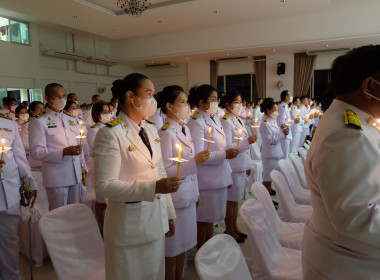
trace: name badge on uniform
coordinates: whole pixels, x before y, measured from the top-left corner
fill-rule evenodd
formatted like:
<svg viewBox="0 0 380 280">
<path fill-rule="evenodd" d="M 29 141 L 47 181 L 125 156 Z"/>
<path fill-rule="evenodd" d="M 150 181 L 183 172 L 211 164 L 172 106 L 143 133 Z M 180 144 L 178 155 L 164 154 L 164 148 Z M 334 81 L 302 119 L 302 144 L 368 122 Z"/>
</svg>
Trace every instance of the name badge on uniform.
<svg viewBox="0 0 380 280">
<path fill-rule="evenodd" d="M 133 145 L 129 145 L 128 150 L 132 152 L 135 151 L 136 151 L 136 147 Z"/>
<path fill-rule="evenodd" d="M 54 121 L 55 120 L 53 120 L 49 117 L 48 116 L 46 123 L 49 129 L 50 128 L 56 128 L 57 127 Z"/>
<path fill-rule="evenodd" d="M 155 140 L 154 138 L 154 142 L 157 144 L 160 143 L 161 139 L 162 138 L 157 138 Z"/>
<path fill-rule="evenodd" d="M 69 125 L 72 126 L 76 126 L 76 123 L 74 121 L 70 120 L 68 120 Z"/>
<path fill-rule="evenodd" d="M 0 131 L 11 132 L 12 132 L 12 129 L 6 128 L 0 128 Z"/>
</svg>

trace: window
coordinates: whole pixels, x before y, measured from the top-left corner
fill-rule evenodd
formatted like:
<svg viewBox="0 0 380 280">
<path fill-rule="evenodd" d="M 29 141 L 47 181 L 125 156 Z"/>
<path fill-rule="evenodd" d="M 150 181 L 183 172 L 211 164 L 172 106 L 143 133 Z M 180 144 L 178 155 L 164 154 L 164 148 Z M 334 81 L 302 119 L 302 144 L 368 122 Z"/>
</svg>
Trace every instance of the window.
<svg viewBox="0 0 380 280">
<path fill-rule="evenodd" d="M 0 39 L 1 41 L 5 41 L 23 44 L 29 45 L 30 44 L 29 33 L 29 25 L 26 23 L 20 22 L 15 20 L 11 20 L 7 18 L 3 17 L 0 17 Z"/>
<path fill-rule="evenodd" d="M 327 91 L 329 87 L 331 70 L 329 69 L 325 69 L 327 70 L 315 70 L 314 73 L 313 82 L 314 92 L 314 96 L 317 100 L 321 100 L 321 99 Z"/>
<path fill-rule="evenodd" d="M 242 96 L 243 100 L 251 101 L 255 101 L 258 97 L 255 75 L 253 74 L 242 74 L 240 75 L 234 75 L 218 76 L 217 87 L 218 92 L 226 92 L 235 91 L 239 92 Z"/>
<path fill-rule="evenodd" d="M 12 97 L 16 99 L 18 103 L 20 103 L 24 101 L 28 101 L 28 103 L 30 103 L 34 101 L 37 101 L 44 102 L 42 91 L 42 89 L 31 89 L 11 88 L 0 88 L 0 107 L 3 107 L 3 104 L 2 99 L 5 97 Z"/>
</svg>

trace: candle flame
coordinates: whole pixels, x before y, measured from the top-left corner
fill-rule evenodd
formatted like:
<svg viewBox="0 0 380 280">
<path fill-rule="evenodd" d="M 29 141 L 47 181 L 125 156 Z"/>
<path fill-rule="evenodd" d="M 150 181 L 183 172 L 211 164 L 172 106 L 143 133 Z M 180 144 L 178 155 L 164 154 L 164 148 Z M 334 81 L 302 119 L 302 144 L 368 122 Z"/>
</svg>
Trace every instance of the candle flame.
<svg viewBox="0 0 380 280">
<path fill-rule="evenodd" d="M 181 146 L 178 144 L 176 144 L 176 147 L 179 149 L 181 149 Z"/>
<path fill-rule="evenodd" d="M 1 141 L 2 141 L 2 145 L 3 144 L 5 143 L 5 139 L 3 137 Z"/>
<path fill-rule="evenodd" d="M 209 133 L 210 133 L 212 128 L 210 126 L 209 129 Z"/>
<path fill-rule="evenodd" d="M 82 130 L 81 128 L 80 133 L 83 134 L 83 129 Z"/>
</svg>

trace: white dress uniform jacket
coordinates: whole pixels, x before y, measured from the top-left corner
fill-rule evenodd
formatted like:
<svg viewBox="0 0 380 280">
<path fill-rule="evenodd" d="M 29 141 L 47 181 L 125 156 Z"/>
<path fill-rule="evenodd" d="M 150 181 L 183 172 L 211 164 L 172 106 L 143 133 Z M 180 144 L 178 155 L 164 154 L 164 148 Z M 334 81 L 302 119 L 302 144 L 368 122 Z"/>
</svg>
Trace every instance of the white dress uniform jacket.
<svg viewBox="0 0 380 280">
<path fill-rule="evenodd" d="M 106 212 L 104 230 L 104 238 L 109 242 L 117 246 L 129 246 L 143 244 L 163 237 L 168 230 L 168 219 L 175 219 L 175 213 L 172 200 L 170 195 L 155 194 L 157 180 L 166 177 L 157 130 L 154 126 L 143 121 L 141 125 L 147 133 L 153 153 L 153 158 L 138 134 L 140 128 L 122 112 L 119 112 L 119 118 L 108 123 L 120 122 L 112 127 L 104 127 L 98 131 L 92 151 L 92 156 L 94 160 L 95 174 L 95 188 L 98 195 L 109 199 Z M 125 202 L 138 202 L 130 204 Z"/>
<path fill-rule="evenodd" d="M 87 169 L 83 154 L 76 156 L 67 156 L 63 157 L 63 149 L 69 146 L 73 146 L 78 145 L 80 140 L 76 137 L 80 134 L 77 119 L 62 112 L 58 113 L 47 108 L 47 112 L 30 120 L 29 129 L 29 141 L 30 153 L 33 159 L 42 161 L 42 165 L 43 183 L 45 187 L 65 187 L 79 184 L 82 180 L 81 164 Z"/>
<path fill-rule="evenodd" d="M 302 147 L 306 137 L 310 135 L 310 126 L 309 128 L 310 122 L 310 118 L 307 122 L 305 117 L 309 116 L 309 109 L 303 104 L 301 104 L 299 108 L 300 110 L 301 124 L 303 129 L 299 146 Z"/>
<path fill-rule="evenodd" d="M 204 163 L 197 166 L 198 174 L 198 185 L 200 190 L 208 190 L 224 188 L 232 184 L 231 172 L 231 168 L 226 159 L 226 155 L 225 151 L 227 147 L 224 129 L 223 128 L 217 115 L 214 116 L 214 122 L 211 118 L 205 111 L 197 110 L 191 119 L 187 124 L 191 132 L 195 149 L 195 153 L 207 150 L 208 143 L 201 139 L 208 139 L 208 135 L 209 127 L 211 127 L 211 139 L 217 143 L 210 143 L 210 147 L 211 157 Z"/>
<path fill-rule="evenodd" d="M 151 116 L 149 118 L 154 124 L 155 128 L 156 126 L 157 132 L 162 127 L 165 122 L 166 115 L 163 113 L 162 113 L 160 108 L 158 108 L 155 113 Z"/>
<path fill-rule="evenodd" d="M 321 120 L 308 153 L 305 166 L 306 180 L 311 192 L 311 204 L 313 208 L 313 214 L 306 225 L 302 249 L 304 279 L 379 279 L 380 273 L 380 136 L 376 128 L 367 123 L 368 114 L 349 104 L 335 99 Z M 345 109 L 352 110 L 351 118 L 345 120 Z"/>
<path fill-rule="evenodd" d="M 291 142 L 290 151 L 292 153 L 298 153 L 298 148 L 301 140 L 301 136 L 303 131 L 301 120 L 297 124 L 293 121 L 298 118 L 298 114 L 300 119 L 300 110 L 296 107 L 298 106 L 293 105 L 291 109 L 291 113 L 290 114 L 292 122 L 292 128 L 291 126 L 292 136 L 293 138 Z"/>
<path fill-rule="evenodd" d="M 287 123 L 285 124 L 291 123 L 291 118 L 289 110 L 289 105 L 284 102 L 280 102 L 282 103 L 278 106 L 278 110 L 279 114 L 276 120 L 279 126 L 280 126 L 285 123 Z M 292 139 L 292 134 L 291 130 L 290 130 L 288 135 L 282 140 L 281 139 L 282 150 L 283 148 L 284 157 L 282 158 L 286 158 L 288 156 L 290 147 L 290 143 Z"/>
<path fill-rule="evenodd" d="M 92 125 L 88 131 L 87 138 L 87 143 L 89 147 L 90 151 L 92 150 L 95 139 L 97 133 L 101 128 L 105 126 L 103 123 L 102 123 L 99 122 L 93 125 Z"/>
</svg>

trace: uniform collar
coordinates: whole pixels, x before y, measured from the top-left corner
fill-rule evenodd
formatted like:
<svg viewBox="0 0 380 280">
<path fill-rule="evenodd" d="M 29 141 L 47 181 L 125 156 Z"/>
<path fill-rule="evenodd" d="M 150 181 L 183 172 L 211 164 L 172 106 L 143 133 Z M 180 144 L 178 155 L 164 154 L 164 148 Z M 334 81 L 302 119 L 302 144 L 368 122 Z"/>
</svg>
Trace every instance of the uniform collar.
<svg viewBox="0 0 380 280">
<path fill-rule="evenodd" d="M 60 118 L 63 116 L 63 111 L 59 112 L 56 112 L 47 107 L 46 110 L 47 111 L 49 115 L 54 116 Z"/>
<path fill-rule="evenodd" d="M 348 109 L 353 111 L 358 114 L 359 117 L 362 123 L 367 123 L 366 121 L 370 116 L 369 114 L 354 106 L 350 104 L 340 100 L 336 99 L 334 99 L 331 105 L 330 104 L 329 110 L 340 111 L 344 112 L 344 109 Z"/>
<path fill-rule="evenodd" d="M 140 125 L 138 125 L 130 118 L 123 112 L 121 111 L 118 116 L 119 119 L 120 117 L 123 121 L 128 123 L 129 125 L 136 133 L 137 135 L 140 132 L 141 128 L 146 128 L 144 127 L 145 123 L 142 119 Z"/>
</svg>

